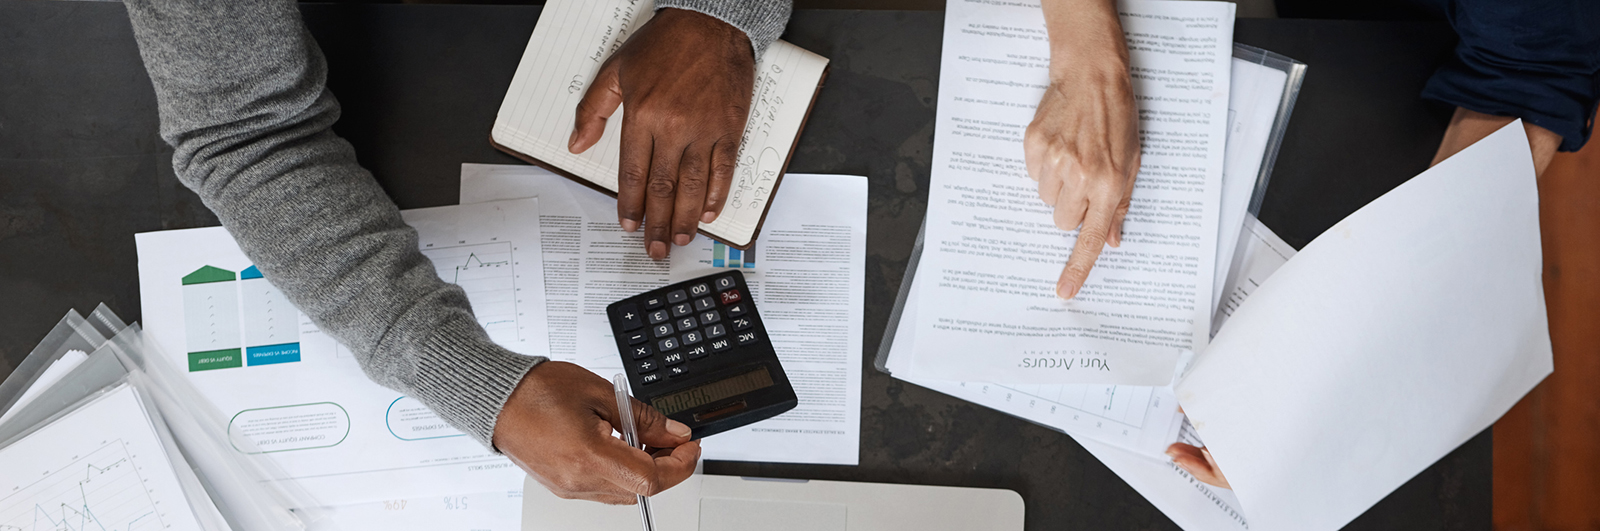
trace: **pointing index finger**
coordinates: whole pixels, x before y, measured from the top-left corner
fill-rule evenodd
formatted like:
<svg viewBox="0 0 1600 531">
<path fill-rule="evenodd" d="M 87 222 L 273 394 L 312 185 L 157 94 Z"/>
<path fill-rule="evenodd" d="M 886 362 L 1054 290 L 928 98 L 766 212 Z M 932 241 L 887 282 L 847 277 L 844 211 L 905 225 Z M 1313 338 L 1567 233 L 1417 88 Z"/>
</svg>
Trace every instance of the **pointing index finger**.
<svg viewBox="0 0 1600 531">
<path fill-rule="evenodd" d="M 1072 299 L 1077 295 L 1102 251 L 1106 243 L 1115 209 L 1109 201 L 1095 199 L 1083 221 L 1072 252 L 1062 272 L 1056 288 L 1057 295 L 1064 299 Z"/>
</svg>

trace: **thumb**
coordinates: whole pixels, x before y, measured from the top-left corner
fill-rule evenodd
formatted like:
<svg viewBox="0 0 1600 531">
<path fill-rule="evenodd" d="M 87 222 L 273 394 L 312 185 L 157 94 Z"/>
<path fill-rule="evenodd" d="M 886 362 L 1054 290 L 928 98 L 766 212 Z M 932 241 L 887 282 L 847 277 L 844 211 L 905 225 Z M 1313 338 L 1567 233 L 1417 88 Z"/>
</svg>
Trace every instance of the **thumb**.
<svg viewBox="0 0 1600 531">
<path fill-rule="evenodd" d="M 665 448 L 673 448 L 688 442 L 691 435 L 691 429 L 685 424 L 668 418 L 656 409 L 636 399 L 633 399 L 632 409 L 640 440 L 646 447 Z"/>
<path fill-rule="evenodd" d="M 613 115 L 622 102 L 622 98 L 619 80 L 615 63 L 608 61 L 601 68 L 576 107 L 574 129 L 569 138 L 569 151 L 575 154 L 584 152 L 595 144 L 603 134 L 607 120 Z"/>
</svg>

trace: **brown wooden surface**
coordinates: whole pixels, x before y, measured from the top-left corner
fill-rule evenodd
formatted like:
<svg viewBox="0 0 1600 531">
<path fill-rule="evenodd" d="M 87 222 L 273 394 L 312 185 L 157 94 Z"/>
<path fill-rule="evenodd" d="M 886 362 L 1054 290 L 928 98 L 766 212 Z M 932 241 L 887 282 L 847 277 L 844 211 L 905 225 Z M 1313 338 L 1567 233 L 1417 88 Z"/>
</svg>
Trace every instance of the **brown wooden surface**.
<svg viewBox="0 0 1600 531">
<path fill-rule="evenodd" d="M 1581 152 L 1557 154 L 1541 179 L 1540 188 L 1545 290 L 1556 371 L 1510 411 L 1494 426 L 1494 519 L 1496 529 L 1508 531 L 1533 530 L 1600 530 L 1600 395 L 1595 391 L 1600 388 L 1600 141 L 1591 141 Z"/>
</svg>

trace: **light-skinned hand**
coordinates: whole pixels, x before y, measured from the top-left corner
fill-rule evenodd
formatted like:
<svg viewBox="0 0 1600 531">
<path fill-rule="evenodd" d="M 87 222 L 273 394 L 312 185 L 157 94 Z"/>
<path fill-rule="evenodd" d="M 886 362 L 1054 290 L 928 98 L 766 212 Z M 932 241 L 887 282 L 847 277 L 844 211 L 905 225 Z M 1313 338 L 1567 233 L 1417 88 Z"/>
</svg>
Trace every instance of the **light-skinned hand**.
<svg viewBox="0 0 1600 531">
<path fill-rule="evenodd" d="M 1203 483 L 1218 487 L 1232 489 L 1207 448 L 1197 447 L 1183 443 L 1174 443 L 1167 449 L 1166 454 L 1173 459 L 1175 464 Z"/>
<path fill-rule="evenodd" d="M 690 441 L 690 427 L 670 419 L 636 399 L 632 405 L 640 440 L 654 452 L 633 448 L 611 433 L 621 428 L 612 383 L 572 363 L 548 361 L 530 370 L 516 388 L 498 416 L 493 438 L 494 446 L 554 494 L 565 499 L 582 499 L 611 504 L 635 504 L 637 495 L 655 495 L 686 480 L 692 474 L 701 451 L 699 441 Z"/>
<path fill-rule="evenodd" d="M 1056 294 L 1066 300 L 1077 296 L 1105 245 L 1120 246 L 1123 221 L 1128 211 L 1140 162 L 1138 110 L 1134 100 L 1128 66 L 1128 51 L 1111 0 L 1046 0 L 1044 8 L 1051 45 L 1050 83 L 1024 136 L 1024 148 L 1028 174 L 1039 183 L 1039 197 L 1054 209 L 1054 224 L 1064 231 L 1079 230 L 1075 246 L 1056 284 Z"/>
<path fill-rule="evenodd" d="M 692 11 L 662 8 L 604 63 L 578 105 L 568 150 L 576 154 L 586 151 L 601 138 L 606 122 L 621 105 L 625 110 L 622 120 L 618 204 L 619 225 L 631 233 L 643 225 L 647 253 L 654 259 L 666 258 L 671 244 L 688 245 L 701 222 L 710 223 L 719 216 L 727 197 L 752 96 L 755 64 L 751 42 L 743 32 L 716 18 Z"/>
</svg>

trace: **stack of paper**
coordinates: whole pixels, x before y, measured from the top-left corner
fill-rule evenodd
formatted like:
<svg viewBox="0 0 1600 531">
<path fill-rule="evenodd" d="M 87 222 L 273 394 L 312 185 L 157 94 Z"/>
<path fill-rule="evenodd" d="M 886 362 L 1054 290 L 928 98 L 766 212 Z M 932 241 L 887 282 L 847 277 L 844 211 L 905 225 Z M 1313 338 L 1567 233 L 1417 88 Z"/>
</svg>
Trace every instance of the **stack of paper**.
<svg viewBox="0 0 1600 531">
<path fill-rule="evenodd" d="M 705 458 L 855 465 L 859 451 L 860 379 L 866 198 L 864 178 L 791 175 L 770 215 L 760 249 L 742 252 L 701 237 L 664 263 L 648 259 L 638 236 L 616 227 L 614 200 L 533 166 L 465 166 L 463 171 L 463 205 L 402 212 L 419 233 L 419 246 L 443 279 L 463 286 L 479 320 L 497 343 L 517 352 L 577 363 L 608 378 L 622 369 L 602 311 L 608 302 L 660 285 L 730 267 L 743 268 L 766 315 L 778 352 L 795 382 L 802 406 L 783 416 L 705 441 Z M 351 354 L 292 307 L 250 263 L 223 228 L 144 233 L 138 236 L 142 298 L 150 335 L 165 347 L 205 396 L 229 415 L 228 432 L 256 444 L 334 515 L 313 524 L 319 528 L 346 528 L 374 513 L 407 515 L 405 521 L 477 522 L 470 529 L 515 528 L 523 471 L 450 427 L 420 403 L 369 381 Z"/>
<path fill-rule="evenodd" d="M 1077 300 L 1054 300 L 1052 285 L 1071 248 L 1072 236 L 1053 229 L 1048 208 L 1032 203 L 1034 185 L 1023 173 L 1021 135 L 1046 84 L 1044 26 L 1037 7 L 957 0 L 948 6 L 930 210 L 880 367 L 903 379 L 1067 432 L 1182 526 L 1196 529 L 1326 528 L 1339 526 L 1490 422 L 1549 370 L 1537 276 L 1537 234 L 1521 234 L 1515 259 L 1481 260 L 1465 237 L 1483 229 L 1455 221 L 1472 198 L 1397 190 L 1389 211 L 1411 210 L 1432 222 L 1390 221 L 1414 228 L 1412 245 L 1346 245 L 1299 260 L 1332 263 L 1270 283 L 1266 279 L 1297 253 L 1246 212 L 1285 93 L 1285 72 L 1246 61 L 1227 61 L 1211 43 L 1230 41 L 1231 6 L 1198 2 L 1120 2 L 1141 111 L 1144 157 L 1121 249 L 1106 249 Z M 1365 338 L 1360 348 L 1394 357 L 1396 349 L 1425 350 L 1422 343 L 1455 344 L 1461 329 L 1422 326 L 1466 284 L 1418 269 L 1449 269 L 1455 261 L 1471 261 L 1461 274 L 1533 279 L 1493 293 L 1530 318 L 1491 325 L 1466 314 L 1489 367 L 1522 362 L 1510 375 L 1458 374 L 1435 367 L 1437 347 L 1401 365 L 1474 385 L 1449 392 L 1389 383 L 1381 399 L 1367 395 L 1366 367 L 1349 356 L 1318 347 L 1317 362 L 1298 361 L 1305 337 Z M 1366 461 L 1330 466 L 1328 456 L 1340 454 L 1317 430 L 1328 407 L 1327 417 L 1368 423 L 1385 431 L 1333 439 L 1375 446 L 1366 455 L 1389 456 L 1399 466 L 1384 474 L 1364 475 Z M 1174 440 L 1210 447 L 1240 494 L 1202 484 L 1160 455 Z M 1475 175 L 1498 179 L 1505 197 L 1524 199 L 1534 191 L 1521 166 L 1478 166 Z M 1303 284 L 1296 297 L 1323 298 L 1324 302 L 1246 302 L 1285 282 Z M 1371 407 L 1347 408 L 1351 391 L 1374 403 L 1417 404 L 1417 415 L 1392 415 Z M 1481 148 L 1502 161 L 1527 162 L 1528 155 L 1490 140 Z M 1519 202 L 1487 217 L 1522 216 L 1508 230 L 1524 230 L 1531 211 Z M 1415 289 L 1405 305 L 1383 302 L 1406 290 L 1369 291 L 1370 286 L 1409 283 Z M 1315 468 L 1362 476 L 1327 483 L 1308 480 Z M 1356 327 L 1345 313 L 1384 306 L 1384 327 L 1362 313 Z M 1377 203 L 1334 228 L 1364 226 L 1363 217 L 1383 217 Z M 1171 388 L 1192 366 L 1199 367 L 1177 396 Z M 1170 150 L 1169 139 L 1184 138 L 1191 150 Z M 1399 437 L 1417 426 L 1431 427 L 1423 437 Z M 1228 102 L 1226 122 L 1214 108 L 1220 97 Z M 1382 273 L 1347 274 L 1362 269 L 1384 264 Z M 1222 326 L 1243 311 L 1246 325 Z M 1342 267 L 1343 275 L 1320 275 L 1325 267 Z M 1186 430 L 1180 402 L 1195 422 Z M 1447 412 L 1451 400 L 1473 406 Z M 1341 501 L 1306 512 L 1331 496 Z M 1218 344 L 1207 346 L 1208 335 L 1219 329 Z M 1466 172 L 1461 163 L 1435 171 Z M 1326 338 L 1321 345 L 1353 345 Z"/>
</svg>

